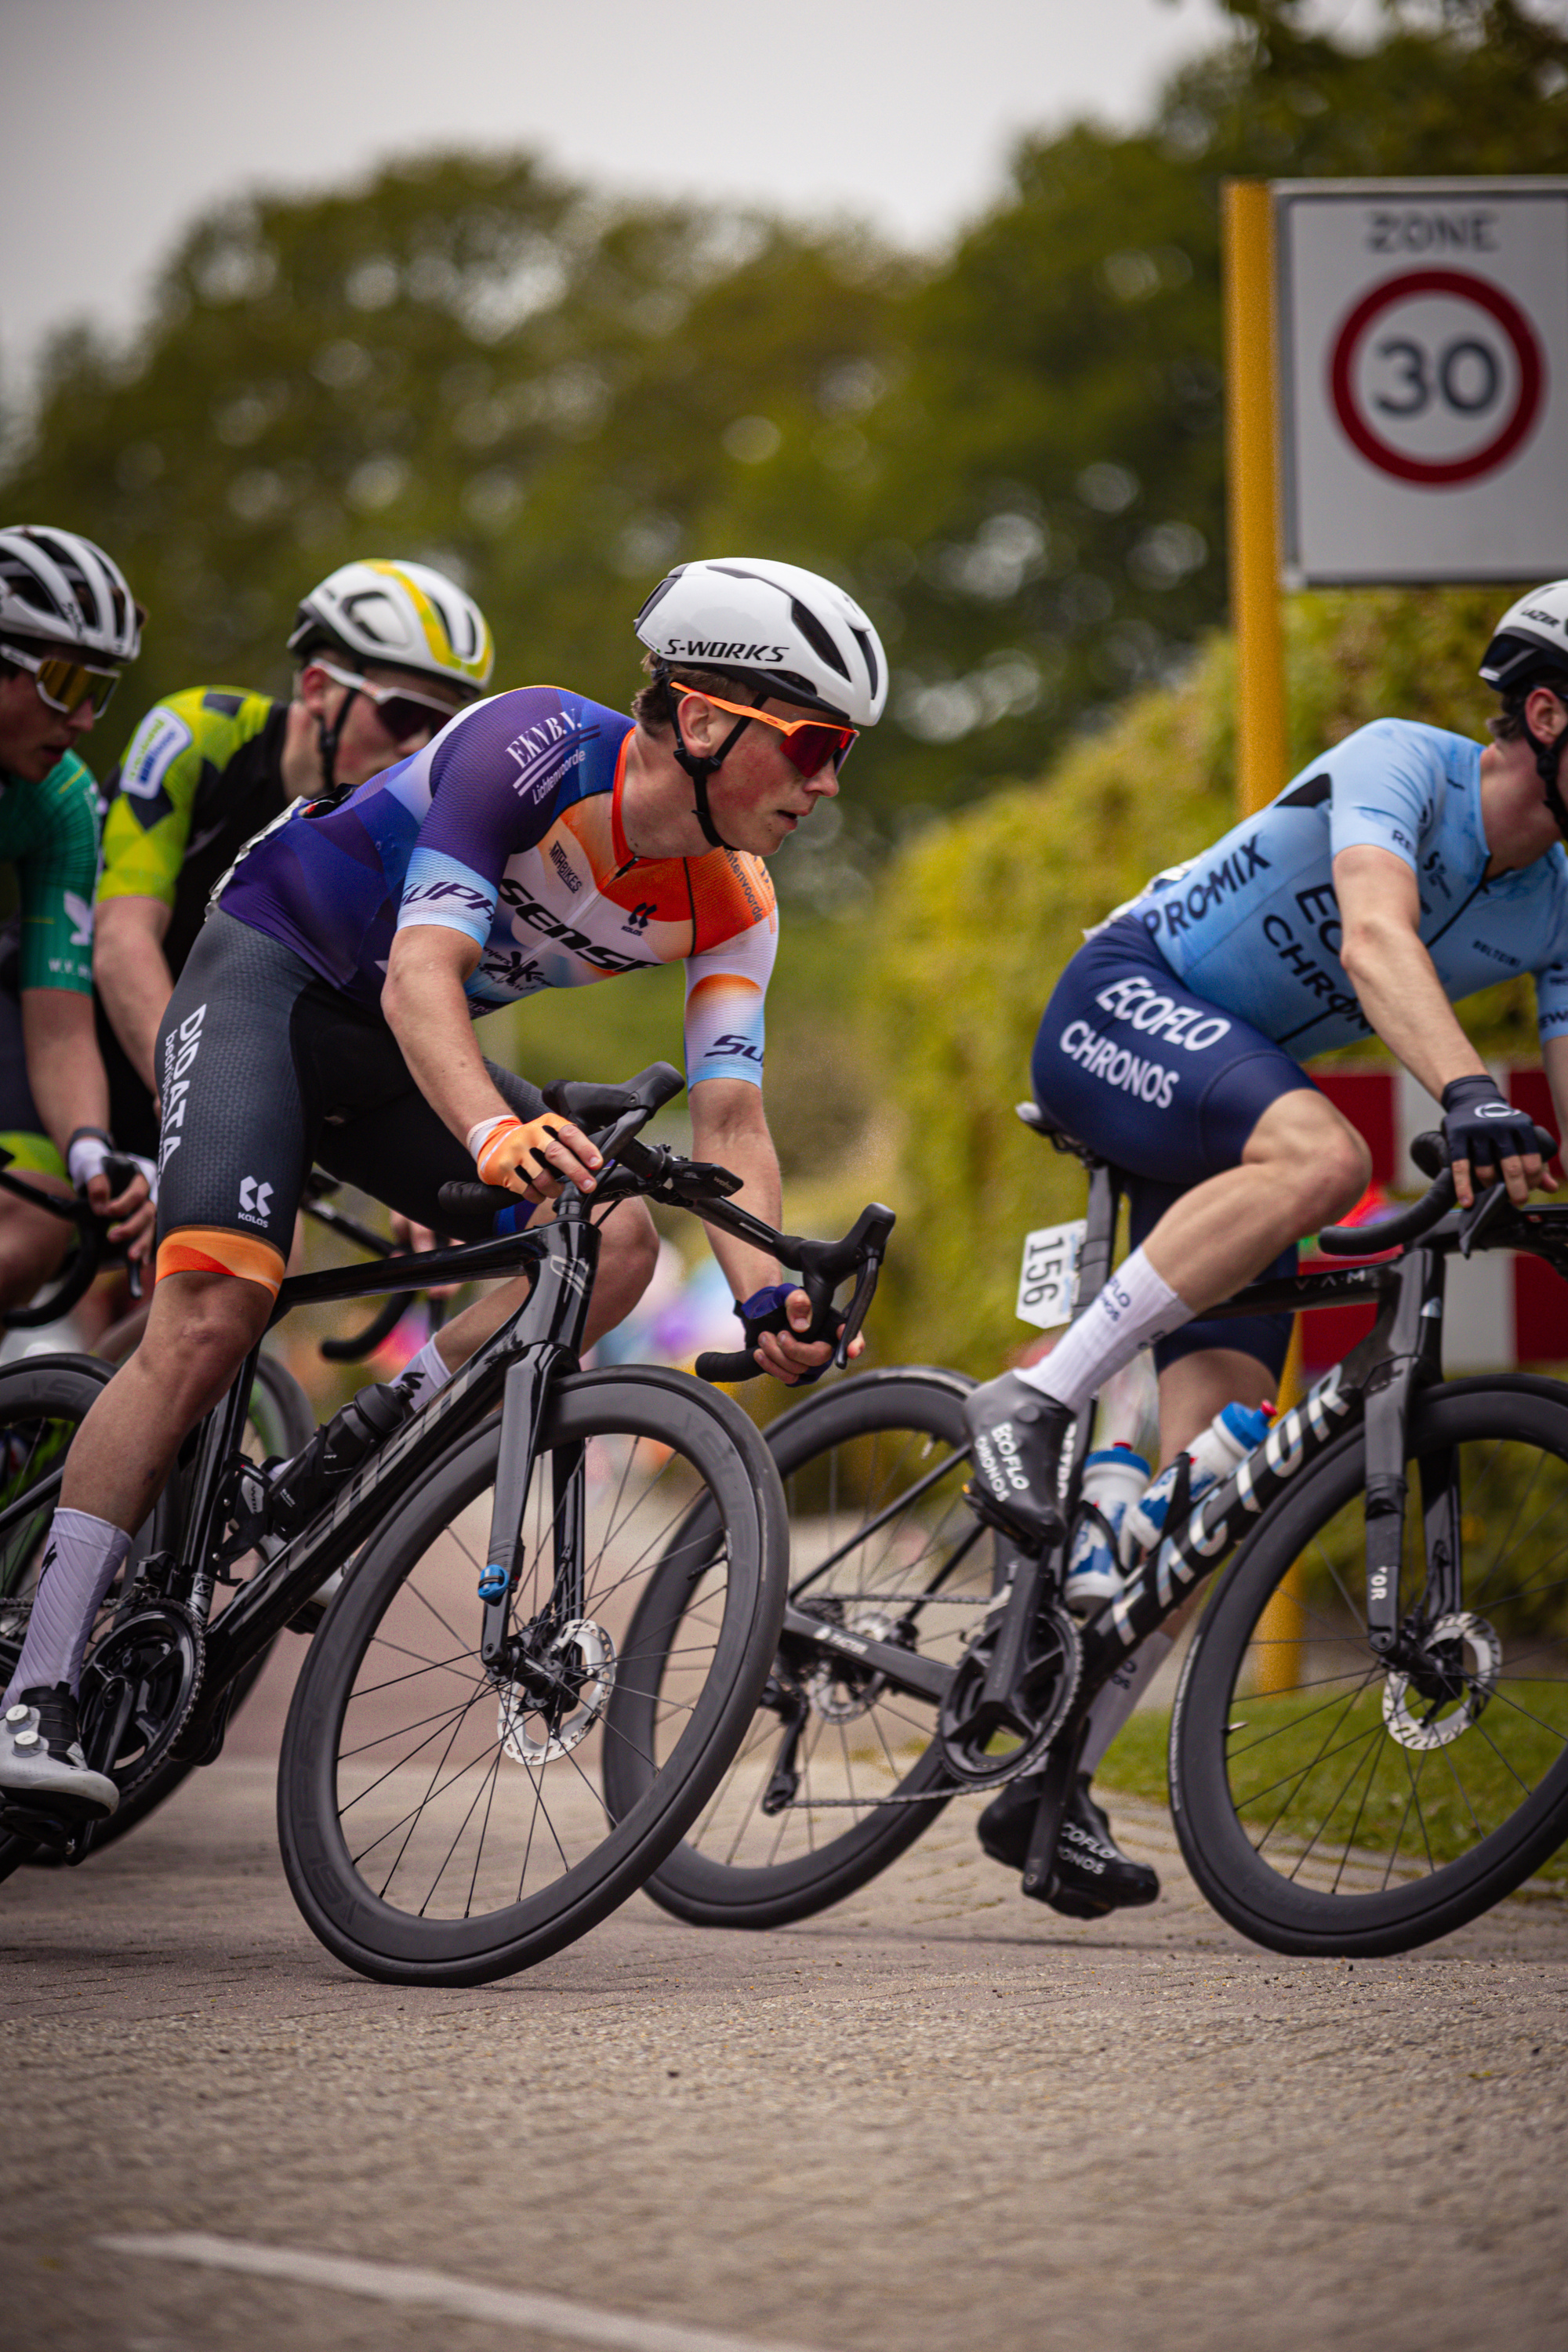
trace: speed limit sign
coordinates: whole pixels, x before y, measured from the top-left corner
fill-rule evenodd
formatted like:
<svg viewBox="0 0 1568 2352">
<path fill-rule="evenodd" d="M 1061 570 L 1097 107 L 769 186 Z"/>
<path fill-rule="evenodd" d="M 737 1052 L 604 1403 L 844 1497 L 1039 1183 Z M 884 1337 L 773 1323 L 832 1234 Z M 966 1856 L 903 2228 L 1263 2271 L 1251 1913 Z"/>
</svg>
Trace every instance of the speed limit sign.
<svg viewBox="0 0 1568 2352">
<path fill-rule="evenodd" d="M 1277 185 L 1287 581 L 1290 583 L 1516 580 L 1568 573 L 1568 181 L 1315 184 Z"/>
</svg>

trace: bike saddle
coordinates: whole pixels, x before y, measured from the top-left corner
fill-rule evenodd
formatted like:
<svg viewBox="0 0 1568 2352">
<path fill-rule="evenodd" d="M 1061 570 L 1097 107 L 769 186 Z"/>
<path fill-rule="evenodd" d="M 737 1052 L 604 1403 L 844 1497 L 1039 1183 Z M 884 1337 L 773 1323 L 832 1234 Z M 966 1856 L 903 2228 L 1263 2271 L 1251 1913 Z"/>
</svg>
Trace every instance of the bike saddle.
<svg viewBox="0 0 1568 2352">
<path fill-rule="evenodd" d="M 1076 1138 L 1046 1108 L 1037 1101 L 1031 1100 L 1015 1105 L 1016 1115 L 1020 1121 L 1062 1153 L 1076 1156 L 1089 1169 L 1102 1164 L 1096 1153 Z"/>
<path fill-rule="evenodd" d="M 639 1109 L 650 1114 L 684 1089 L 685 1078 L 668 1064 L 658 1063 L 622 1086 L 557 1080 L 542 1089 L 546 1106 L 586 1131 L 608 1129 L 629 1113 Z"/>
</svg>

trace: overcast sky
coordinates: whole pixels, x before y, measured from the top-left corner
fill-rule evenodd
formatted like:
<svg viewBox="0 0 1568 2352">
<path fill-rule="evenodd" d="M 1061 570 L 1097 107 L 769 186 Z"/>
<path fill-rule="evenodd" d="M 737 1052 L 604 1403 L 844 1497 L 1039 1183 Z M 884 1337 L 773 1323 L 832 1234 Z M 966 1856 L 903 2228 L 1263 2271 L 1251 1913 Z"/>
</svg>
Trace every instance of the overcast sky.
<svg viewBox="0 0 1568 2352">
<path fill-rule="evenodd" d="M 531 147 L 570 172 L 630 190 L 757 199 L 801 213 L 853 210 L 900 239 L 930 244 L 989 201 L 1016 133 L 1087 110 L 1123 124 L 1136 119 L 1167 72 L 1223 29 L 1218 0 L 570 0 L 545 7 L 537 0 L 5 0 L 0 145 L 12 199 L 0 251 L 0 362 L 13 389 L 48 328 L 82 313 L 118 330 L 137 318 L 152 269 L 193 213 L 258 183 L 294 189 L 353 180 L 386 154 L 453 141 Z M 1318 0 L 1319 21 L 1354 35 L 1376 22 L 1375 0 Z"/>
</svg>

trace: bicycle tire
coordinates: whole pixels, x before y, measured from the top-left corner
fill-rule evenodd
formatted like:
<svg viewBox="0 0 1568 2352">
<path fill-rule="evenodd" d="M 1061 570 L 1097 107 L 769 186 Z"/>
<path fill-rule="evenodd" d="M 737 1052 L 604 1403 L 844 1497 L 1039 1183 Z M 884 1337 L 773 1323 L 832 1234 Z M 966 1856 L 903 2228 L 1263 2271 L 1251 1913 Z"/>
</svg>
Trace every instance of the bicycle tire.
<svg viewBox="0 0 1568 2352">
<path fill-rule="evenodd" d="M 1568 1390 L 1522 1378 L 1451 1382 L 1415 1400 L 1410 1423 L 1410 1466 L 1454 1448 L 1461 1498 L 1458 1610 L 1444 1617 L 1446 1673 L 1426 1680 L 1393 1676 L 1364 1640 L 1364 1429 L 1352 1430 L 1265 1516 L 1225 1575 L 1194 1636 L 1173 1711 L 1170 1759 L 1173 1814 L 1187 1865 L 1209 1903 L 1244 1935 L 1275 1951 L 1354 1957 L 1400 1952 L 1454 1930 L 1510 1894 L 1568 1838 L 1568 1691 L 1560 1624 L 1568 1625 L 1568 1544 L 1553 1536 L 1568 1504 Z M 1425 1558 L 1419 1480 L 1411 1475 L 1401 1587 L 1401 1615 L 1420 1602 Z M 1298 1559 L 1309 1582 L 1286 1586 Z"/>
<path fill-rule="evenodd" d="M 536 1635 L 556 1693 L 548 1706 L 531 1696 L 526 1663 L 498 1686 L 477 1659 L 481 1609 L 475 1592 L 501 1433 L 495 1420 L 457 1443 L 415 1495 L 399 1497 L 332 1604 L 302 1668 L 284 1735 L 278 1794 L 280 1843 L 289 1886 L 310 1929 L 346 1965 L 380 1980 L 431 1985 L 480 1983 L 526 1969 L 584 1933 L 639 1886 L 685 1831 L 728 1762 L 768 1674 L 782 1622 L 787 1559 L 784 1502 L 771 1454 L 734 1402 L 681 1372 L 631 1366 L 564 1378 L 552 1395 L 521 1532 L 523 1564 L 510 1610 L 520 1641 Z M 624 1731 L 607 1727 L 607 1691 L 647 1682 L 630 1631 L 638 1581 L 670 1554 L 686 1529 L 686 1574 L 716 1591 L 711 1636 L 684 1661 L 681 1690 L 659 1694 L 658 1737 L 630 1805 L 612 1810 L 589 1770 Z M 545 1562 L 553 1531 L 581 1507 L 584 1531 L 580 1612 L 564 1625 L 543 1606 L 555 1573 Z"/>
<path fill-rule="evenodd" d="M 778 1833 L 760 1831 L 762 1770 L 783 1754 L 785 1728 L 776 1703 L 799 1678 L 787 1657 L 701 1819 L 649 1880 L 646 1891 L 668 1911 L 689 1924 L 763 1929 L 805 1918 L 854 1893 L 914 1844 L 951 1798 L 934 1744 L 906 1763 L 902 1748 L 934 1729 L 936 1709 L 895 1693 L 896 1703 L 873 1696 L 839 1654 L 824 1651 L 810 1686 L 814 1724 L 800 1736 L 801 1794 L 777 1819 Z M 903 1594 L 944 1573 L 957 1545 L 965 1545 L 974 1608 L 933 1608 L 919 1645 L 953 1662 L 993 1592 L 994 1541 L 957 1499 L 969 1473 L 961 1405 L 973 1382 L 954 1371 L 916 1366 L 875 1370 L 815 1392 L 772 1424 L 767 1437 L 791 1507 L 792 1592 L 811 1594 L 814 1556 L 842 1549 L 852 1582 Z M 674 1649 L 686 1605 L 674 1562 L 645 1594 L 637 1647 Z M 859 1543 L 855 1535 L 942 1462 L 944 1446 L 951 1469 L 905 1517 L 900 1513 Z M 867 1808 L 838 1830 L 844 1811 L 812 1806 L 813 1770 L 824 1747 L 820 1793 L 838 1799 L 866 1790 Z M 882 1752 L 856 1755 L 872 1731 Z M 755 1859 L 737 1862 L 742 1844 Z"/>
<path fill-rule="evenodd" d="M 110 1368 L 89 1356 L 64 1353 L 24 1359 L 0 1370 L 0 1504 L 7 1508 L 25 1500 L 29 1477 L 45 1488 L 37 1514 L 24 1517 L 0 1539 L 0 1687 L 5 1687 L 19 1655 L 48 1521 L 57 1502 L 57 1490 L 50 1485 L 74 1433 L 111 1376 Z M 53 1865 L 57 1857 L 26 1839 L 0 1835 L 0 1878 L 22 1865 Z M 168 1515 L 161 1503 L 133 1544 L 128 1568 L 166 1538 Z M 100 1629 L 110 1623 L 117 1595 L 111 1591 L 99 1618 Z"/>
</svg>

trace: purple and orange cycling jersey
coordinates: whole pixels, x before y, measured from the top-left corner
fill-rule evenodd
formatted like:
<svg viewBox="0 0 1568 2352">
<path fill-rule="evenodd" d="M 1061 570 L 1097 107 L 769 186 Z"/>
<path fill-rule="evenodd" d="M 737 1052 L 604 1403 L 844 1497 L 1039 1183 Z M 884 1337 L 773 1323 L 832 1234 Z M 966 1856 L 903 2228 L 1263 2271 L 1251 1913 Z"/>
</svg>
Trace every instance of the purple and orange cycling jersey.
<svg viewBox="0 0 1568 2352">
<path fill-rule="evenodd" d="M 778 937 L 774 893 L 760 859 L 721 849 L 693 858 L 637 859 L 626 842 L 619 810 L 631 719 L 561 688 L 542 686 L 506 692 L 465 710 L 427 746 L 319 814 L 299 804 L 252 842 L 216 894 L 226 912 L 290 946 L 327 982 L 363 1005 L 378 1003 L 395 929 L 427 923 L 464 931 L 482 950 L 465 988 L 474 1016 L 548 988 L 576 987 L 639 969 L 684 961 L 687 970 L 685 1035 L 688 1084 L 721 1076 L 762 1083 L 764 998 Z"/>
</svg>

